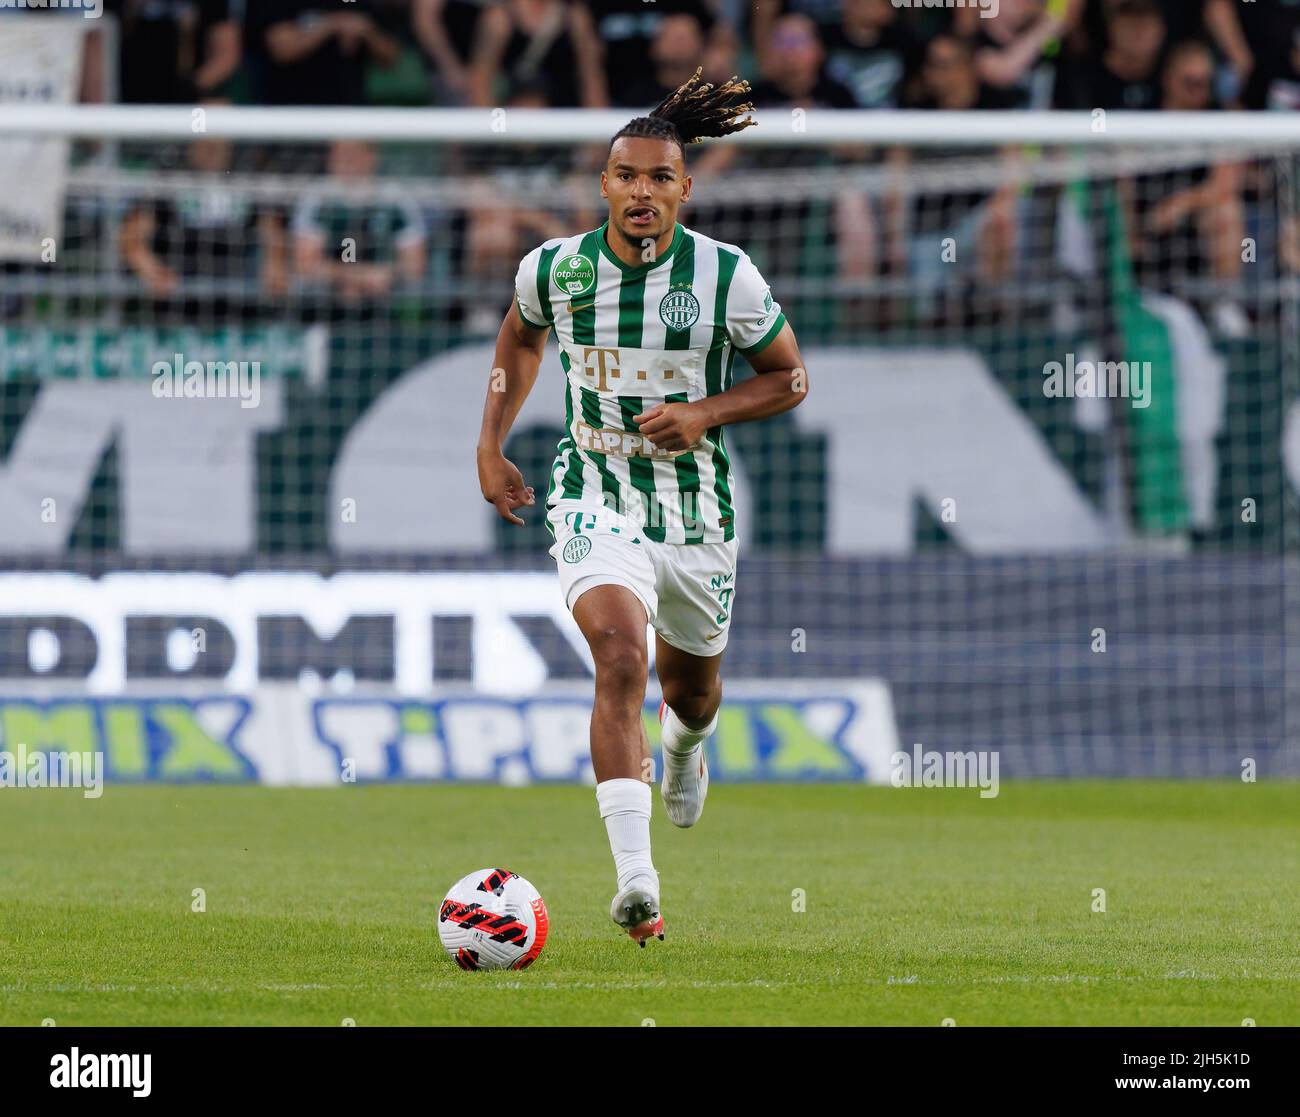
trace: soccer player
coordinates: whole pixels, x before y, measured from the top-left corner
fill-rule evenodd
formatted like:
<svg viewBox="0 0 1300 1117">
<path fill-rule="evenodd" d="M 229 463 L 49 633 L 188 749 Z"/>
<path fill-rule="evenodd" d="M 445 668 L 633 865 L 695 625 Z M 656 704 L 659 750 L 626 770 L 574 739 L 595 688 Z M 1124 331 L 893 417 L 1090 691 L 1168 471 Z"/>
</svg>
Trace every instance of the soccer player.
<svg viewBox="0 0 1300 1117">
<path fill-rule="evenodd" d="M 737 551 L 732 472 L 722 430 L 726 424 L 771 417 L 801 403 L 808 386 L 793 331 L 746 252 L 686 228 L 676 220 L 693 187 L 684 162 L 686 145 L 750 126 L 747 82 L 702 83 L 699 71 L 646 116 L 633 119 L 613 137 L 600 183 L 609 216 L 600 229 L 547 241 L 526 255 L 518 269 L 514 302 L 500 329 L 477 454 L 481 492 L 505 520 L 522 525 L 517 509 L 535 504 L 534 490 L 502 452 L 509 430 L 535 381 L 548 333 L 555 329 L 565 376 L 565 434 L 550 473 L 545 513 L 567 606 L 589 645 L 596 670 L 590 741 L 597 800 L 618 873 L 611 917 L 638 943 L 663 934 L 659 880 L 652 860 L 650 834 L 652 765 L 641 718 L 648 673 L 647 621 L 655 630 L 663 752 L 662 799 L 671 822 L 690 827 L 700 819 L 709 781 L 702 744 L 715 728 L 722 693 L 719 670 L 733 607 Z M 732 368 L 738 350 L 758 375 L 736 384 Z"/>
</svg>

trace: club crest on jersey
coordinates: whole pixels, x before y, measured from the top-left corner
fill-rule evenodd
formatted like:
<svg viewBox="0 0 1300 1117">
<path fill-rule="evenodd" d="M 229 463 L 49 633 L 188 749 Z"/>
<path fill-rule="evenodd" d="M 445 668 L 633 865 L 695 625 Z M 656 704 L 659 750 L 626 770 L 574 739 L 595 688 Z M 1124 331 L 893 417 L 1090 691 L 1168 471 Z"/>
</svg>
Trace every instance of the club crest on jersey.
<svg viewBox="0 0 1300 1117">
<path fill-rule="evenodd" d="M 563 548 L 562 555 L 565 562 L 572 564 L 578 563 L 590 553 L 592 546 L 590 539 L 585 536 L 578 535 L 570 539 Z"/>
<path fill-rule="evenodd" d="M 659 308 L 659 314 L 662 322 L 671 329 L 680 330 L 690 329 L 700 318 L 700 305 L 695 295 L 690 290 L 674 289 L 667 292 L 661 301 Z"/>
<path fill-rule="evenodd" d="M 591 260 L 580 253 L 559 257 L 554 267 L 553 278 L 558 287 L 572 298 L 586 295 L 594 289 L 596 280 L 595 268 Z"/>
</svg>

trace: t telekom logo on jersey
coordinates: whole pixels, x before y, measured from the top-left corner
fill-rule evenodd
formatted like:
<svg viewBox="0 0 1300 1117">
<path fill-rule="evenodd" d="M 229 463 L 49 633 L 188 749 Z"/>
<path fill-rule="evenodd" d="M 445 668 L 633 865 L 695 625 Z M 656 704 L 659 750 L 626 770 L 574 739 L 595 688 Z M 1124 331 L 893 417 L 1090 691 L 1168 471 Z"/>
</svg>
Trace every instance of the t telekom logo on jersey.
<svg viewBox="0 0 1300 1117">
<path fill-rule="evenodd" d="M 666 351 L 625 347 L 618 348 L 565 346 L 570 368 L 595 391 L 608 394 L 651 397 L 663 397 L 673 393 L 686 393 L 696 383 L 700 357 L 695 350 Z"/>
</svg>

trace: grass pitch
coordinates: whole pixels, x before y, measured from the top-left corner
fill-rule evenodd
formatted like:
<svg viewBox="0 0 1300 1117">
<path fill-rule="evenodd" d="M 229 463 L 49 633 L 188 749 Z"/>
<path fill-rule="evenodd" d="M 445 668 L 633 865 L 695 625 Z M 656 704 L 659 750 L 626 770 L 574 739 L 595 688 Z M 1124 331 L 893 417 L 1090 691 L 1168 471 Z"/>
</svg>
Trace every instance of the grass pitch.
<svg viewBox="0 0 1300 1117">
<path fill-rule="evenodd" d="M 678 832 L 655 805 L 654 836 L 669 937 L 640 950 L 608 921 L 613 867 L 589 787 L 356 786 L 324 791 L 255 787 L 109 787 L 97 802 L 64 791 L 0 791 L 0 1025 L 113 1025 L 426 1024 L 717 1024 L 1083 1025 L 1300 1025 L 1300 788 L 1291 783 L 1003 783 L 999 799 L 981 800 L 974 791 L 820 786 L 714 786 L 701 825 Z M 437 903 L 453 881 L 471 870 L 498 864 L 530 877 L 549 905 L 552 932 L 540 961 L 525 972 L 463 974 L 442 952 L 435 929 Z M 191 911 L 198 888 L 204 889 L 206 913 Z M 1095 911 L 1094 889 L 1105 889 L 1105 912 Z"/>
</svg>

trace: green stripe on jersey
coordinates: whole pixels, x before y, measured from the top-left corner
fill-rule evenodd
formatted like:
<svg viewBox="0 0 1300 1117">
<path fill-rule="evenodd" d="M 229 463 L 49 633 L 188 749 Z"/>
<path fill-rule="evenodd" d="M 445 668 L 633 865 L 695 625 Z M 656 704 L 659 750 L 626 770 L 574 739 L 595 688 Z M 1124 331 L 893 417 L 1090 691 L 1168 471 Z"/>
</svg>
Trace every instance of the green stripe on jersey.
<svg viewBox="0 0 1300 1117">
<path fill-rule="evenodd" d="M 618 346 L 640 348 L 643 341 L 645 288 L 647 271 L 636 274 L 625 272 L 621 275 L 619 290 Z M 653 509 L 656 498 L 656 488 L 653 463 L 648 457 L 632 456 L 627 461 L 630 483 L 635 491 L 643 497 L 648 509 Z M 644 410 L 642 398 L 626 396 L 618 398 L 622 430 L 639 433 L 640 428 L 633 418 Z M 647 538 L 662 543 L 665 537 L 661 516 L 647 515 L 642 529 Z"/>
<path fill-rule="evenodd" d="M 702 542 L 704 534 L 703 512 L 699 495 L 701 491 L 699 467 L 694 452 L 681 455 L 674 460 L 679 498 L 679 508 L 684 528 L 686 542 Z M 674 393 L 666 396 L 665 403 L 688 402 L 687 393 Z"/>
<path fill-rule="evenodd" d="M 627 459 L 630 481 L 635 491 L 646 499 L 647 510 L 653 509 L 656 491 L 653 462 L 649 457 L 633 456 Z M 623 430 L 637 433 L 641 429 L 632 417 L 643 412 L 643 400 L 639 397 L 619 397 L 619 401 Z M 662 515 L 647 515 L 642 531 L 647 537 L 656 542 L 666 541 Z"/>
<path fill-rule="evenodd" d="M 639 348 L 642 344 L 644 303 L 646 275 L 636 276 L 624 275 L 620 281 L 619 294 L 618 345 Z"/>
<path fill-rule="evenodd" d="M 551 265 L 561 246 L 557 245 L 549 249 L 543 248 L 539 256 L 536 280 L 538 298 L 546 323 L 550 325 L 554 325 L 554 312 L 550 292 L 550 279 Z"/>
<path fill-rule="evenodd" d="M 726 328 L 726 311 L 729 289 L 740 258 L 733 254 L 718 250 L 718 277 L 715 292 L 714 319 L 714 333 L 706 364 L 706 391 L 709 396 L 723 392 L 722 362 L 723 350 L 730 344 Z"/>
<path fill-rule="evenodd" d="M 604 506 L 616 509 L 621 509 L 621 487 L 618 480 L 608 467 L 606 453 L 588 450 L 586 454 L 595 465 L 601 478 L 602 496 L 613 494 L 614 502 L 603 499 Z M 579 390 L 582 415 L 584 421 L 595 430 L 603 429 L 599 394 L 582 386 Z"/>
<path fill-rule="evenodd" d="M 571 386 L 567 377 L 569 362 L 566 354 L 561 350 L 561 361 L 565 371 L 565 435 L 561 442 L 556 456 L 563 456 L 567 453 L 566 466 L 562 483 L 562 491 L 565 499 L 576 499 L 581 497 L 583 489 L 583 471 L 582 460 L 578 452 L 572 436 L 574 418 Z"/>
<path fill-rule="evenodd" d="M 575 311 L 571 312 L 573 341 L 580 345 L 595 345 L 596 302 L 600 295 L 599 267 L 596 271 L 596 286 Z M 587 456 L 596 467 L 601 479 L 602 499 L 607 507 L 621 508 L 619 481 L 609 469 L 606 454 L 588 449 Z M 596 430 L 604 428 L 598 393 L 583 386 L 579 388 L 580 407 L 583 421 Z M 598 259 L 599 252 L 596 232 L 589 232 L 583 236 L 577 252 L 594 262 Z M 570 363 L 561 355 L 567 378 Z M 607 498 L 608 494 L 615 494 L 612 504 Z"/>
<path fill-rule="evenodd" d="M 572 437 L 574 416 L 572 402 L 572 387 L 568 379 L 570 364 L 567 354 L 561 349 L 560 354 L 561 363 L 565 373 L 565 394 L 566 434 L 557 451 L 557 457 L 564 455 L 567 445 L 567 462 L 562 484 L 562 491 L 565 498 L 580 498 L 583 491 L 583 463 Z M 548 505 L 550 500 L 548 493 Z"/>
<path fill-rule="evenodd" d="M 706 388 L 709 395 L 719 394 L 726 388 L 723 361 L 724 352 L 731 352 L 726 326 L 726 310 L 729 290 L 739 259 L 737 255 L 718 250 L 718 278 L 715 294 L 714 317 L 714 335 L 706 360 Z M 729 480 L 729 461 L 722 442 L 722 427 L 710 428 L 708 435 L 714 445 L 713 462 L 715 473 L 714 488 L 719 507 L 719 519 L 729 521 L 721 526 L 728 541 L 734 535 L 734 511 L 732 507 Z"/>
<path fill-rule="evenodd" d="M 730 505 L 730 491 L 729 482 L 731 467 L 729 453 L 725 444 L 725 427 L 719 427 L 718 447 L 726 464 L 727 490 L 727 500 Z M 729 390 L 734 384 L 733 368 L 736 350 L 732 346 L 728 351 L 724 380 L 725 387 Z M 733 521 L 725 527 L 725 540 L 730 541 L 734 536 L 734 516 Z"/>
<path fill-rule="evenodd" d="M 675 254 L 670 275 L 670 289 L 688 289 L 693 290 L 695 278 L 695 249 L 693 237 L 685 237 Z M 665 349 L 670 350 L 681 350 L 690 348 L 691 328 L 679 329 L 667 327 Z"/>
<path fill-rule="evenodd" d="M 720 426 L 718 430 L 717 446 L 723 458 L 727 462 L 725 478 L 723 473 L 719 471 L 719 480 L 715 488 L 718 492 L 722 518 L 731 517 L 723 527 L 724 541 L 729 541 L 734 538 L 735 530 L 735 522 L 731 502 L 731 493 L 729 483 L 730 470 L 729 459 L 725 446 L 725 428 Z"/>
<path fill-rule="evenodd" d="M 687 542 L 702 542 L 704 533 L 700 495 L 700 471 L 694 453 L 682 455 L 674 459 L 679 509 Z M 670 276 L 670 289 L 689 289 L 693 291 L 696 269 L 694 237 L 686 237 L 676 253 Z M 692 329 L 679 329 L 668 327 L 666 333 L 665 349 L 670 351 L 689 349 Z M 687 393 L 674 393 L 667 396 L 665 403 L 688 402 Z"/>
<path fill-rule="evenodd" d="M 600 294 L 599 271 L 597 266 L 596 271 L 596 284 L 591 293 L 582 297 L 583 301 L 579 309 L 571 311 L 573 340 L 578 345 L 595 345 L 596 302 Z M 597 237 L 594 231 L 584 235 L 577 253 L 594 262 L 598 259 Z M 596 426 L 601 426 L 597 421 Z"/>
</svg>

